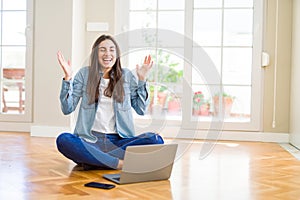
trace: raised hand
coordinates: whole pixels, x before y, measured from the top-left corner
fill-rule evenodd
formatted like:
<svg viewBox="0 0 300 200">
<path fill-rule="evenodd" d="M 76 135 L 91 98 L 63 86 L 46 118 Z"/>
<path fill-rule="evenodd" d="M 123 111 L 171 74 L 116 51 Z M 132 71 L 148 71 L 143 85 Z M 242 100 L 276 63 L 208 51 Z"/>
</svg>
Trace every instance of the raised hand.
<svg viewBox="0 0 300 200">
<path fill-rule="evenodd" d="M 65 61 L 64 57 L 60 51 L 58 51 L 57 54 L 57 58 L 59 63 L 63 70 L 65 75 L 64 80 L 70 80 L 72 77 L 72 69 L 70 60 L 66 61 Z"/>
<path fill-rule="evenodd" d="M 149 72 L 152 67 L 153 63 L 152 59 L 150 55 L 149 55 L 145 57 L 144 62 L 142 66 L 136 65 L 137 77 L 138 75 L 139 80 L 143 80 L 142 81 L 146 80 L 147 73 Z"/>
</svg>

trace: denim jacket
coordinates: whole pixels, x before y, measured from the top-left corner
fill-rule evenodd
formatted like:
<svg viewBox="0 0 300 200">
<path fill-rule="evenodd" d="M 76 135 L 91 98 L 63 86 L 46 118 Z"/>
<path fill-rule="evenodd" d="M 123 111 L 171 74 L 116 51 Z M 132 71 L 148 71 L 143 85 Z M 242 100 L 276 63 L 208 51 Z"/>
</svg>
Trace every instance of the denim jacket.
<svg viewBox="0 0 300 200">
<path fill-rule="evenodd" d="M 89 99 L 88 98 L 86 88 L 88 79 L 89 67 L 82 67 L 78 72 L 72 80 L 68 81 L 62 80 L 62 86 L 60 94 L 61 108 L 62 112 L 66 115 L 71 113 L 75 110 L 80 99 L 81 99 L 80 105 L 78 113 L 76 125 L 74 130 L 74 134 L 84 139 L 92 142 L 96 142 L 97 138 L 91 133 L 91 129 L 94 122 L 95 117 L 97 109 L 98 103 L 88 104 Z M 138 81 L 131 71 L 127 69 L 122 69 L 123 74 L 122 74 L 124 82 L 123 85 L 125 94 L 124 97 L 124 101 L 120 103 L 116 101 L 113 101 L 113 105 L 115 114 L 116 122 L 116 129 L 118 134 L 123 138 L 127 138 L 135 136 L 135 132 L 132 113 L 131 107 L 135 110 L 137 114 L 144 115 L 148 106 L 149 102 L 149 95 L 147 83 L 143 81 Z"/>
</svg>

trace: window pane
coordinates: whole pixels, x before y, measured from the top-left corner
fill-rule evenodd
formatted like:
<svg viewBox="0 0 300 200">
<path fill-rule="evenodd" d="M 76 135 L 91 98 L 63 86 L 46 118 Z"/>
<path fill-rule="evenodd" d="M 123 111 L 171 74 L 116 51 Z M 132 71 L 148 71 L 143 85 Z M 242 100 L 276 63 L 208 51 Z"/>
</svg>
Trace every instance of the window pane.
<svg viewBox="0 0 300 200">
<path fill-rule="evenodd" d="M 27 8 L 27 0 L 2 0 L 3 4 L 3 10 L 26 10 Z"/>
<path fill-rule="evenodd" d="M 16 114 L 24 112 L 25 94 L 25 53 L 26 47 L 2 47 L 2 61 L 1 65 L 3 66 L 3 77 L 2 86 L 3 94 L 2 92 L 3 97 L 2 102 L 2 112 L 7 113 L 16 113 Z"/>
<path fill-rule="evenodd" d="M 2 63 L 1 63 L 4 68 L 25 68 L 25 60 L 26 48 L 24 47 L 2 47 Z"/>
<path fill-rule="evenodd" d="M 222 15 L 221 10 L 195 10 L 194 15 L 194 25 L 193 34 L 194 40 L 198 45 L 203 46 L 219 46 L 221 45 L 222 23 Z"/>
<path fill-rule="evenodd" d="M 173 51 L 170 49 L 167 50 L 163 49 L 158 49 L 152 57 L 155 62 L 154 68 L 150 74 L 149 75 L 149 81 L 154 81 L 167 84 L 170 83 L 178 83 L 182 81 L 183 69 L 183 61 L 182 56 L 178 55 L 178 52 L 181 51 L 181 55 L 183 55 L 183 49 L 174 49 Z"/>
<path fill-rule="evenodd" d="M 130 10 L 152 10 L 156 9 L 157 5 L 156 7 L 157 0 L 130 0 Z"/>
<path fill-rule="evenodd" d="M 194 0 L 194 8 L 218 8 L 222 7 L 222 0 Z"/>
<path fill-rule="evenodd" d="M 202 49 L 206 52 L 213 63 L 215 67 L 219 74 L 220 74 L 221 70 L 221 48 L 214 48 L 206 47 L 208 48 L 204 48 Z"/>
<path fill-rule="evenodd" d="M 183 35 L 184 33 L 184 12 L 182 11 L 173 11 L 165 12 L 161 11 L 163 12 L 159 12 L 158 17 L 158 28 L 161 29 L 166 29 L 174 31 L 179 33 Z"/>
<path fill-rule="evenodd" d="M 143 48 L 147 46 L 155 46 L 156 42 L 156 38 L 154 37 L 153 30 L 149 30 L 148 28 L 152 29 L 156 28 L 156 16 L 155 12 L 130 12 L 130 15 L 129 30 L 137 30 L 135 31 L 130 32 L 129 39 L 129 46 L 132 47 L 141 47 Z"/>
<path fill-rule="evenodd" d="M 243 9 L 241 10 L 225 10 L 224 13 L 224 45 L 227 46 L 252 46 L 253 24 L 253 10 Z"/>
<path fill-rule="evenodd" d="M 2 44 L 5 45 L 25 45 L 26 43 L 25 29 L 26 27 L 26 12 L 20 11 L 16 12 L 4 12 L 2 13 L 3 17 L 3 21 L 2 26 L 3 27 L 2 34 Z"/>
<path fill-rule="evenodd" d="M 130 30 L 145 28 L 155 28 L 156 26 L 156 16 L 155 12 L 130 12 L 129 27 Z"/>
<path fill-rule="evenodd" d="M 202 48 L 198 47 L 193 49 L 193 63 L 192 74 L 192 83 L 195 84 L 220 84 L 221 60 L 221 49 L 219 48 Z"/>
<path fill-rule="evenodd" d="M 29 113 L 31 112 L 25 113 L 25 72 L 27 72 L 27 65 L 30 61 L 26 60 L 26 38 L 25 31 L 27 24 L 31 24 L 31 16 L 32 12 L 29 12 L 30 19 L 27 22 L 27 4 L 28 2 L 32 3 L 31 0 L 2 0 L 0 4 L 1 14 L 1 18 L 0 25 L 1 23 L 0 39 L 1 37 L 0 46 L 0 65 L 1 75 L 0 86 L 2 94 L 2 100 L 0 104 L 1 111 L 4 115 L 0 117 L 2 119 L 7 120 L 5 114 L 22 114 L 17 116 L 10 115 L 11 119 L 18 121 L 22 120 L 28 121 Z M 30 106 L 26 108 L 30 110 Z"/>
<path fill-rule="evenodd" d="M 13 113 L 17 114 L 19 113 L 23 113 L 24 109 L 25 97 L 25 88 L 24 84 L 25 80 L 25 69 L 23 68 L 3 68 L 3 73 L 2 88 L 2 92 L 1 111 L 5 113 Z"/>
<path fill-rule="evenodd" d="M 128 39 L 129 37 L 129 47 L 140 48 L 151 48 L 155 47 L 156 43 L 156 39 L 157 40 L 154 33 L 152 33 L 156 30 L 152 29 L 139 29 L 129 32 Z M 125 53 L 124 51 L 121 53 Z"/>
<path fill-rule="evenodd" d="M 170 0 L 158 0 L 159 9 L 168 10 L 173 10 L 175 9 L 184 10 L 184 2 L 186 1 L 182 0 L 172 0 L 170 3 Z"/>
<path fill-rule="evenodd" d="M 223 99 L 223 106 L 225 117 L 225 121 L 236 122 L 249 122 L 250 120 L 251 108 L 251 87 L 249 86 L 244 86 L 246 87 L 240 86 L 229 86 L 227 87 L 223 87 L 225 92 L 223 96 L 228 96 L 227 100 Z M 230 98 L 231 96 L 231 100 L 229 100 Z"/>
<path fill-rule="evenodd" d="M 135 32 L 131 32 L 131 35 L 129 36 L 130 42 L 130 46 L 134 45 L 136 47 L 143 47 L 147 46 L 156 47 L 156 46 L 161 47 L 182 47 L 184 44 L 184 38 L 183 33 L 184 31 L 183 12 L 179 11 L 174 11 L 170 12 L 160 12 L 158 18 L 159 16 L 159 22 L 158 28 L 159 28 L 158 32 L 155 31 L 156 25 L 156 17 L 154 12 L 131 12 L 130 17 L 130 30 L 138 30 Z M 177 23 L 170 23 L 170 21 L 175 22 Z"/>
<path fill-rule="evenodd" d="M 233 84 L 238 85 L 240 84 L 251 85 L 251 77 L 252 55 L 252 49 L 250 48 L 224 48 L 223 65 L 223 83 L 226 84 Z"/>
<path fill-rule="evenodd" d="M 124 60 L 128 60 L 129 65 L 130 69 L 134 70 L 136 65 L 137 64 L 141 65 L 143 61 L 145 56 L 150 54 L 153 58 L 154 64 L 148 76 L 148 82 L 150 86 L 150 96 L 151 100 L 148 111 L 148 114 L 153 116 L 155 118 L 162 118 L 166 116 L 164 115 L 172 116 L 178 119 L 181 118 L 181 107 L 182 89 L 183 67 L 183 58 L 179 55 L 183 55 L 183 49 L 167 49 L 169 50 L 161 49 L 156 50 L 138 49 L 134 49 L 128 54 Z"/>
<path fill-rule="evenodd" d="M 150 55 L 154 55 L 155 53 L 155 51 L 153 50 L 148 50 L 145 48 L 135 48 L 131 49 L 130 48 L 130 52 L 126 55 L 121 57 L 125 58 L 124 59 L 124 60 L 128 60 L 128 65 L 126 65 L 126 67 L 133 71 L 135 71 L 137 63 L 138 65 L 142 65 L 144 60 L 145 56 Z M 125 65 L 126 62 L 122 63 Z"/>
<path fill-rule="evenodd" d="M 224 0 L 224 6 L 227 7 L 253 7 L 253 0 Z"/>
<path fill-rule="evenodd" d="M 167 49 L 169 50 L 162 49 L 158 49 L 153 56 L 155 63 L 152 70 L 149 74 L 148 79 L 151 84 L 152 81 L 152 85 L 149 90 L 153 93 L 152 105 L 150 105 L 150 111 L 152 115 L 157 116 L 157 114 L 161 113 L 160 116 L 164 116 L 165 114 L 175 116 L 181 119 L 181 101 L 182 97 L 183 65 L 183 60 L 181 55 L 183 55 L 183 49 Z M 161 108 L 163 110 L 157 110 L 157 108 Z"/>
</svg>

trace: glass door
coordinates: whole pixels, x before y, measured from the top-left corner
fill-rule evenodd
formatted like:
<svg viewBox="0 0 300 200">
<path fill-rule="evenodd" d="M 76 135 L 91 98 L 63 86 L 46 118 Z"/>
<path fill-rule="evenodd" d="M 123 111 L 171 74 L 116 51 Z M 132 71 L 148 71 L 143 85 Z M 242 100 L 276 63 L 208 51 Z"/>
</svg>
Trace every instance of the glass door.
<svg viewBox="0 0 300 200">
<path fill-rule="evenodd" d="M 23 0 L 1 0 L 0 11 L 0 64 L 0 72 L 1 76 L 0 83 L 1 100 L 0 105 L 0 121 L 20 121 L 22 122 L 31 121 L 31 69 L 31 40 L 32 6 L 31 1 Z"/>
<path fill-rule="evenodd" d="M 258 131 L 260 127 L 261 99 L 261 70 L 260 65 L 262 46 L 262 18 L 263 2 L 258 0 L 243 0 L 239 1 L 233 0 L 193 0 L 189 1 L 179 0 L 170 1 L 166 0 L 127 0 L 121 2 L 117 0 L 121 17 L 117 17 L 117 27 L 122 27 L 122 31 L 117 29 L 122 35 L 128 35 L 128 44 L 124 40 L 120 43 L 121 47 L 126 43 L 125 64 L 134 70 L 136 64 L 141 63 L 145 55 L 150 54 L 154 59 L 155 65 L 149 77 L 151 103 L 148 112 L 149 123 L 162 125 L 163 124 L 178 125 L 187 130 L 198 129 L 208 130 L 213 128 L 212 124 L 218 121 L 216 129 L 251 131 Z"/>
</svg>

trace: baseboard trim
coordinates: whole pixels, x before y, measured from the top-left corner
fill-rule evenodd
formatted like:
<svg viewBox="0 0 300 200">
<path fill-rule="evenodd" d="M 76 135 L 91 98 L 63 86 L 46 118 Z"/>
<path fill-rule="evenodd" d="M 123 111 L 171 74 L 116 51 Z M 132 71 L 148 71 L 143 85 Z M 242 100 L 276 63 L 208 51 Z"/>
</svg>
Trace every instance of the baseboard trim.
<svg viewBox="0 0 300 200">
<path fill-rule="evenodd" d="M 210 132 L 202 130 L 196 130 L 198 131 L 190 130 L 182 130 L 178 131 L 175 127 L 172 131 L 169 127 L 167 131 L 163 130 L 161 133 L 164 137 L 168 138 L 189 139 L 213 140 L 245 141 L 262 142 L 286 143 L 289 143 L 289 137 L 290 137 L 289 133 L 282 133 L 262 132 L 252 132 L 246 131 L 248 132 L 238 131 L 210 131 Z"/>
<path fill-rule="evenodd" d="M 0 131 L 17 132 L 30 132 L 31 123 L 21 122 L 0 122 Z"/>
<path fill-rule="evenodd" d="M 31 126 L 31 128 L 30 132 L 31 136 L 38 137 L 57 137 L 60 133 L 65 132 L 71 132 L 70 128 L 69 127 L 65 127 L 49 126 Z"/>
<path fill-rule="evenodd" d="M 161 131 L 160 133 L 163 137 L 167 138 L 190 139 L 213 140 L 218 140 L 241 141 L 245 141 L 264 142 L 285 143 L 289 143 L 289 137 L 290 137 L 289 133 L 283 133 L 261 132 L 254 132 L 232 131 L 211 131 L 211 132 L 200 130 L 180 130 L 176 127 L 168 127 Z M 65 132 L 71 132 L 70 127 L 43 126 L 31 126 L 31 136 L 44 137 L 57 137 L 60 133 Z"/>
</svg>

